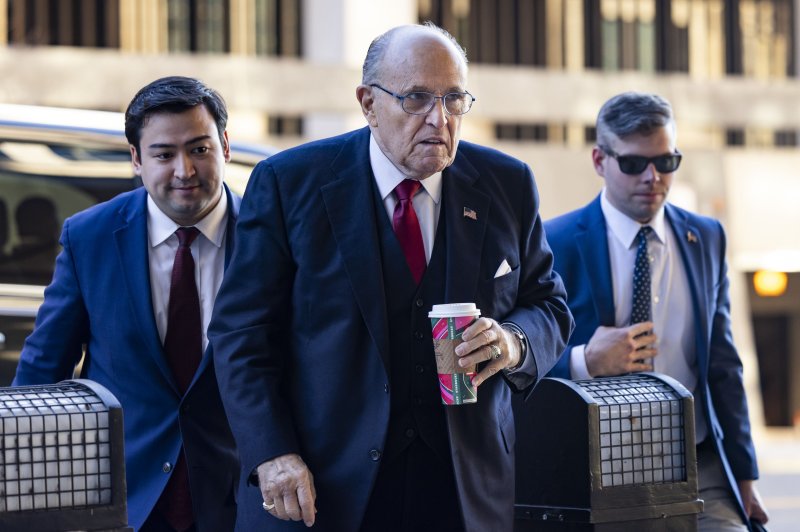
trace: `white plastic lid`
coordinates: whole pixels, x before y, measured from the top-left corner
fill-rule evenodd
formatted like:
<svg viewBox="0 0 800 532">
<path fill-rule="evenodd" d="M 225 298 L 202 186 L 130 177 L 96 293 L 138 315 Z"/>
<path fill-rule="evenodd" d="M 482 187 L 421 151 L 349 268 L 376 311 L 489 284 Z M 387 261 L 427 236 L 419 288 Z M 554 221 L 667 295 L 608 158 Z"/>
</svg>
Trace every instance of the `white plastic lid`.
<svg viewBox="0 0 800 532">
<path fill-rule="evenodd" d="M 469 316 L 480 317 L 480 311 L 474 303 L 453 303 L 451 304 L 444 304 L 434 305 L 428 315 L 431 318 L 462 317 Z"/>
</svg>

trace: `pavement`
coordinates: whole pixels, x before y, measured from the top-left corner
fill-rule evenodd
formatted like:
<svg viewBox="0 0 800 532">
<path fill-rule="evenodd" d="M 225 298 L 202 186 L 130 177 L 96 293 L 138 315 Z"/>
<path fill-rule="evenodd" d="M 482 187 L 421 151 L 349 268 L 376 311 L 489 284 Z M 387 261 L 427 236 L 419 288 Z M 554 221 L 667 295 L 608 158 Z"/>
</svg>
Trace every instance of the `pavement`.
<svg viewBox="0 0 800 532">
<path fill-rule="evenodd" d="M 770 520 L 767 527 L 770 532 L 800 532 L 800 427 L 795 428 L 767 428 L 754 431 L 753 435 L 756 447 L 761 477 L 756 484 L 770 516 Z"/>
</svg>

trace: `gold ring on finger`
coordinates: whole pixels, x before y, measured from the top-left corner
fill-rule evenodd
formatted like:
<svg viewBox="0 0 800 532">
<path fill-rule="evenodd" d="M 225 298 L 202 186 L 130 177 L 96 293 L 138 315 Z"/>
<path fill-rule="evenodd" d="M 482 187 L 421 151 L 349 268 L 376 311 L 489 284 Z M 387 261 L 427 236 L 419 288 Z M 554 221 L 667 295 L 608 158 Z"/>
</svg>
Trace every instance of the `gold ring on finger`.
<svg viewBox="0 0 800 532">
<path fill-rule="evenodd" d="M 490 360 L 493 359 L 497 360 L 500 359 L 501 355 L 501 350 L 499 346 L 495 344 L 491 344 L 489 345 L 491 353 Z"/>
</svg>

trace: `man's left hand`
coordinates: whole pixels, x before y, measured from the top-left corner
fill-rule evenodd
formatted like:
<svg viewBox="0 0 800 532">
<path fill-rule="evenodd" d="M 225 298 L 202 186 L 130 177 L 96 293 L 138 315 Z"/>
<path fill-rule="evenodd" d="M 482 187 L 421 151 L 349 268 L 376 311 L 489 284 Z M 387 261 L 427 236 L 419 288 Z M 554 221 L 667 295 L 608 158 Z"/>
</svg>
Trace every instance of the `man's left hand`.
<svg viewBox="0 0 800 532">
<path fill-rule="evenodd" d="M 756 488 L 753 480 L 742 480 L 737 482 L 742 499 L 743 504 L 746 512 L 750 518 L 764 524 L 768 522 L 769 518 L 760 496 Z"/>
<path fill-rule="evenodd" d="M 483 368 L 472 380 L 473 385 L 477 388 L 480 384 L 499 371 L 508 368 L 514 368 L 520 363 L 520 347 L 517 338 L 492 319 L 483 317 L 477 320 L 463 331 L 462 336 L 463 343 L 457 346 L 455 350 L 456 355 L 460 357 L 459 363 L 460 367 L 467 367 L 484 362 L 488 362 Z"/>
</svg>

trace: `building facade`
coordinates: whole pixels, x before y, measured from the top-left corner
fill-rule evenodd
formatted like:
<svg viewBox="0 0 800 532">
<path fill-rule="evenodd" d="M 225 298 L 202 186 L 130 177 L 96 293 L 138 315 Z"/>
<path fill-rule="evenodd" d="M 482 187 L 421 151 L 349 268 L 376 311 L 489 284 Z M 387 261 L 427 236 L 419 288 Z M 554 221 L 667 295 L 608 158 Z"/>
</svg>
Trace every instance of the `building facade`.
<svg viewBox="0 0 800 532">
<path fill-rule="evenodd" d="M 751 288 L 750 273 L 760 269 L 800 272 L 800 242 L 789 227 L 799 227 L 800 169 L 800 82 L 797 78 L 799 7 L 791 0 L 0 0 L 0 102 L 115 110 L 122 110 L 136 90 L 158 76 L 181 74 L 199 77 L 222 92 L 231 108 L 230 135 L 283 147 L 365 125 L 355 99 L 361 63 L 371 38 L 392 26 L 430 20 L 445 27 L 465 45 L 470 59 L 470 90 L 478 100 L 464 123 L 464 137 L 506 151 L 528 162 L 537 176 L 545 218 L 582 206 L 599 191 L 602 181 L 594 175 L 589 156 L 594 137 L 593 125 L 598 108 L 608 97 L 625 90 L 655 91 L 673 102 L 679 127 L 679 147 L 686 157 L 670 199 L 686 207 L 722 219 L 728 231 L 736 339 L 743 352 L 756 422 L 764 410 L 769 424 L 800 424 L 800 379 L 800 331 L 800 299 L 794 296 L 798 275 L 789 274 L 789 288 L 783 295 L 762 297 Z M 759 383 L 767 390 L 763 411 L 759 399 Z"/>
</svg>

